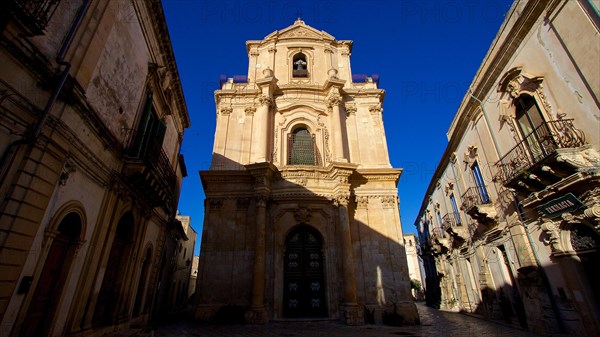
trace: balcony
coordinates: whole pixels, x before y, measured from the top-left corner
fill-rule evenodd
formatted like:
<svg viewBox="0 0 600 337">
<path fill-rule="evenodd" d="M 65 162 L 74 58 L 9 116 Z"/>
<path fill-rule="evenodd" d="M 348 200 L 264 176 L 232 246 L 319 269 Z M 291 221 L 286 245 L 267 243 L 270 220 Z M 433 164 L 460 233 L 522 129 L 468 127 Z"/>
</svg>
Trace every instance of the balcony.
<svg viewBox="0 0 600 337">
<path fill-rule="evenodd" d="M 5 0 L 6 4 L 2 6 L 6 11 L 11 13 L 13 19 L 24 27 L 29 35 L 41 35 L 46 26 L 59 5 L 60 0 Z M 7 17 L 2 17 L 0 20 L 4 21 Z"/>
<path fill-rule="evenodd" d="M 460 215 L 452 212 L 453 213 L 448 213 L 442 217 L 442 226 L 443 230 L 449 234 L 451 241 L 452 245 L 459 246 L 463 244 L 469 237 L 468 232 L 464 227 L 461 222 Z"/>
<path fill-rule="evenodd" d="M 448 235 L 443 232 L 442 228 L 438 227 L 433 227 L 431 235 L 431 241 L 432 251 L 435 255 L 444 254 L 448 252 L 450 248 L 450 242 L 448 238 Z"/>
<path fill-rule="evenodd" d="M 152 207 L 163 207 L 167 213 L 171 214 L 176 210 L 178 184 L 176 174 L 166 154 L 162 149 L 162 142 L 159 143 L 154 137 L 147 137 L 132 130 L 129 130 L 125 141 L 124 166 L 122 171 L 127 180 L 131 185 L 135 189 L 147 200 Z"/>
<path fill-rule="evenodd" d="M 569 174 L 569 166 L 556 159 L 558 150 L 583 146 L 585 142 L 585 135 L 573 126 L 573 119 L 545 122 L 539 126 L 528 135 L 495 164 L 498 170 L 495 180 L 506 186 L 521 190 L 527 193 L 540 190 L 558 181 Z"/>
<path fill-rule="evenodd" d="M 489 224 L 494 221 L 497 215 L 496 209 L 491 202 L 491 200 L 488 195 L 486 186 L 478 186 L 467 189 L 466 191 L 462 196 L 462 204 L 461 209 L 467 213 L 472 218 L 483 224 Z"/>
</svg>

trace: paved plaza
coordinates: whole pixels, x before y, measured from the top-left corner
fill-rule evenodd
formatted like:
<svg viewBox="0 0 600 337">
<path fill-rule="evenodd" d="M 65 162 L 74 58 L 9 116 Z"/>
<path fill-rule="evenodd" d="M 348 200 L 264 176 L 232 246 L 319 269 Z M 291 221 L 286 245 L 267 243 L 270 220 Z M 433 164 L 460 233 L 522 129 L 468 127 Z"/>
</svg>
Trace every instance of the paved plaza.
<svg viewBox="0 0 600 337">
<path fill-rule="evenodd" d="M 137 336 L 170 337 L 279 337 L 357 337 L 402 336 L 424 336 L 433 337 L 470 336 L 484 337 L 499 336 L 530 337 L 535 335 L 513 327 L 457 313 L 439 311 L 418 303 L 418 308 L 422 325 L 418 326 L 394 327 L 379 325 L 366 325 L 357 327 L 347 326 L 335 321 L 305 322 L 271 322 L 264 326 L 246 325 L 211 325 L 194 322 L 183 317 L 169 324 L 155 327 L 152 331 Z M 123 332 L 120 336 L 127 336 Z"/>
</svg>

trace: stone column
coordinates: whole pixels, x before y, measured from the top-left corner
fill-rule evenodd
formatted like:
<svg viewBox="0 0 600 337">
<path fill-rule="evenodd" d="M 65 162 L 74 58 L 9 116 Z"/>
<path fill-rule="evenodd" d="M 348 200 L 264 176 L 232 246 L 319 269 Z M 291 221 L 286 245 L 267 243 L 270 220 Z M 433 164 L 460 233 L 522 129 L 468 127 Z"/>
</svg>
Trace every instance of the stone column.
<svg viewBox="0 0 600 337">
<path fill-rule="evenodd" d="M 348 162 L 348 161 L 344 154 L 344 142 L 345 118 L 346 118 L 345 114 L 340 107 L 342 100 L 338 93 L 334 93 L 329 96 L 328 101 L 328 105 L 331 109 L 332 118 L 333 148 L 333 154 L 335 162 Z"/>
<path fill-rule="evenodd" d="M 270 161 L 269 154 L 269 146 L 268 142 L 269 128 L 269 120 L 270 108 L 272 104 L 272 98 L 266 95 L 264 95 L 259 97 L 259 106 L 256 111 L 253 121 L 255 124 L 254 129 L 252 149 L 252 155 L 251 162 L 254 163 L 266 162 Z"/>
<path fill-rule="evenodd" d="M 343 292 L 344 296 L 343 300 L 342 311 L 344 316 L 343 319 L 347 325 L 360 325 L 364 324 L 364 311 L 357 305 L 356 284 L 356 280 L 354 268 L 354 263 L 349 219 L 348 206 L 349 194 L 339 194 L 336 199 L 335 202 L 338 207 L 338 212 L 339 216 L 342 248 L 341 254 L 343 273 L 344 287 Z"/>
<path fill-rule="evenodd" d="M 250 310 L 246 314 L 246 321 L 251 324 L 264 324 L 268 321 L 264 304 L 265 290 L 265 247 L 266 225 L 266 208 L 267 196 L 260 196 L 256 198 L 256 213 L 255 250 L 253 270 L 252 299 Z"/>
</svg>

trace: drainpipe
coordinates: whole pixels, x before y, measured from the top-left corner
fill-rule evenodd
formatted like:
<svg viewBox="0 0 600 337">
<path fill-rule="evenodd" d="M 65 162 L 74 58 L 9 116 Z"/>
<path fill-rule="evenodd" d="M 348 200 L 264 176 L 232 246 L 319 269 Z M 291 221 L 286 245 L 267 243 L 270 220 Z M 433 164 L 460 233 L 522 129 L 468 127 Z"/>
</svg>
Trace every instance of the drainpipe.
<svg viewBox="0 0 600 337">
<path fill-rule="evenodd" d="M 39 136 L 48 118 L 53 107 L 57 100 L 59 95 L 63 88 L 72 67 L 71 63 L 63 61 L 67 49 L 72 41 L 74 35 L 82 20 L 84 14 L 91 0 L 85 0 L 82 5 L 67 35 L 55 60 L 60 65 L 65 67 L 60 77 L 58 84 L 55 88 L 50 99 L 47 103 L 40 117 L 33 128 L 32 132 L 22 138 L 12 142 L 8 147 L 5 153 L 0 164 L 0 177 L 1 175 L 0 185 L 2 185 L 8 170 L 8 168 L 15 158 L 17 151 L 17 146 L 25 144 L 32 145 Z"/>
</svg>

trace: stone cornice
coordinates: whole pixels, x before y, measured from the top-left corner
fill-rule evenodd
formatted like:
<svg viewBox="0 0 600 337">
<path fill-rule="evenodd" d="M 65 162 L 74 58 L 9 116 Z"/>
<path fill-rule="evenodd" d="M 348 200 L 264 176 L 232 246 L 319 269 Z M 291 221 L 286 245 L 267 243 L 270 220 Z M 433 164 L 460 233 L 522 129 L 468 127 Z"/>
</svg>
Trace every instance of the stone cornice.
<svg viewBox="0 0 600 337">
<path fill-rule="evenodd" d="M 166 62 L 165 66 L 167 67 L 172 76 L 173 85 L 175 97 L 183 127 L 187 129 L 190 125 L 190 120 L 180 79 L 175 57 L 170 38 L 162 5 L 160 0 L 147 0 L 149 1 L 135 2 L 138 7 L 140 3 L 147 6 L 149 15 L 151 15 L 152 23 L 155 32 L 157 36 L 157 40 L 160 45 L 161 53 Z"/>
</svg>

